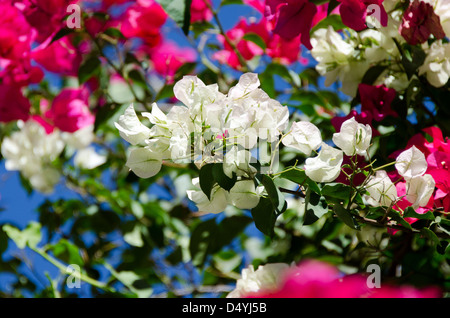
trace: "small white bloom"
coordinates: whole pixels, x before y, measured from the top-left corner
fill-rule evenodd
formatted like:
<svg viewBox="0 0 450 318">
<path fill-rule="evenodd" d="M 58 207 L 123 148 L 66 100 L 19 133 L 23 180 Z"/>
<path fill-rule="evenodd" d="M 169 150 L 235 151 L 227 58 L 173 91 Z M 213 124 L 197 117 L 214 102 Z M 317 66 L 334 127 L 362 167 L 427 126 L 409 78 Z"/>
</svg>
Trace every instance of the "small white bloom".
<svg viewBox="0 0 450 318">
<path fill-rule="evenodd" d="M 305 173 L 308 177 L 314 181 L 319 182 L 331 182 L 335 180 L 339 175 L 341 170 L 341 166 L 343 161 L 343 152 L 324 143 L 322 143 L 318 156 L 311 158 L 307 158 L 304 165 Z"/>
<path fill-rule="evenodd" d="M 243 180 L 236 182 L 234 186 L 230 189 L 229 194 L 231 203 L 236 207 L 240 209 L 251 209 L 258 205 L 260 198 L 259 194 L 258 194 L 253 180 Z"/>
<path fill-rule="evenodd" d="M 435 188 L 435 181 L 431 175 L 425 174 L 426 175 L 414 177 L 407 180 L 406 185 L 406 199 L 414 205 L 411 206 L 415 209 L 426 205 L 431 197 Z"/>
<path fill-rule="evenodd" d="M 241 277 L 237 280 L 235 289 L 227 295 L 227 298 L 242 298 L 251 293 L 255 293 L 264 290 L 276 290 L 279 286 L 283 279 L 283 273 L 291 267 L 287 264 L 283 263 L 271 263 L 273 264 L 260 265 L 256 271 L 252 265 L 242 270 Z"/>
<path fill-rule="evenodd" d="M 146 148 L 136 148 L 132 150 L 130 154 L 126 163 L 126 166 L 130 168 L 138 177 L 145 178 L 149 178 L 155 175 L 160 171 L 162 164 L 161 155 L 158 153 L 152 152 L 149 148 L 145 147 Z"/>
<path fill-rule="evenodd" d="M 366 186 L 366 189 L 369 193 L 369 195 L 364 195 L 365 200 L 366 198 L 367 203 L 375 207 L 380 206 L 390 206 L 393 201 L 397 200 L 398 194 L 395 186 L 387 174 L 385 170 L 380 170 L 376 172 L 375 176 L 371 176 Z"/>
<path fill-rule="evenodd" d="M 344 151 L 347 156 L 359 155 L 363 155 L 366 151 L 370 145 L 371 140 L 372 136 L 372 130 L 370 125 L 364 125 L 357 122 L 354 117 L 352 117 L 344 122 L 342 125 L 339 133 L 334 133 L 332 139 L 335 145 Z"/>
<path fill-rule="evenodd" d="M 304 153 L 305 155 L 309 156 L 313 150 L 317 150 L 320 146 L 322 142 L 321 132 L 315 125 L 309 122 L 305 121 L 301 121 L 299 122 L 294 122 L 291 127 L 290 132 L 283 137 L 282 142 L 285 146 L 297 149 Z"/>
<path fill-rule="evenodd" d="M 103 155 L 98 154 L 93 147 L 89 147 L 82 149 L 78 150 L 74 158 L 74 164 L 79 167 L 86 169 L 93 169 L 105 163 L 107 159 L 107 157 Z"/>
<path fill-rule="evenodd" d="M 423 153 L 418 149 L 414 145 L 412 147 L 402 152 L 396 159 L 395 166 L 399 174 L 405 178 L 411 178 L 422 175 L 426 172 L 427 168 L 427 164 L 426 159 Z"/>
<path fill-rule="evenodd" d="M 433 43 L 427 51 L 426 49 L 427 55 L 423 64 L 419 68 L 419 75 L 425 74 L 427 79 L 430 84 L 436 87 L 441 87 L 445 85 L 448 81 L 450 77 L 450 44 L 446 43 L 445 44 L 440 40 Z"/>
<path fill-rule="evenodd" d="M 219 185 L 214 186 L 211 192 L 210 201 L 208 198 L 200 188 L 199 183 L 199 178 L 194 178 L 192 181 L 193 185 L 200 190 L 188 190 L 187 193 L 188 198 L 195 203 L 199 211 L 209 213 L 219 213 L 225 210 L 228 204 L 229 199 L 227 191 L 218 186 Z"/>
<path fill-rule="evenodd" d="M 139 119 L 136 114 L 133 104 L 131 104 L 119 118 L 118 122 L 114 122 L 115 126 L 119 131 L 120 136 L 127 141 L 133 145 L 141 144 L 150 137 L 150 129 L 141 123 Z"/>
<path fill-rule="evenodd" d="M 234 145 L 226 154 L 224 158 L 223 166 L 224 174 L 231 178 L 232 178 L 234 172 L 238 176 L 243 176 L 250 177 L 256 173 L 256 168 L 251 165 L 252 161 L 252 157 L 251 153 L 247 150 L 243 149 L 244 150 L 240 150 Z"/>
</svg>

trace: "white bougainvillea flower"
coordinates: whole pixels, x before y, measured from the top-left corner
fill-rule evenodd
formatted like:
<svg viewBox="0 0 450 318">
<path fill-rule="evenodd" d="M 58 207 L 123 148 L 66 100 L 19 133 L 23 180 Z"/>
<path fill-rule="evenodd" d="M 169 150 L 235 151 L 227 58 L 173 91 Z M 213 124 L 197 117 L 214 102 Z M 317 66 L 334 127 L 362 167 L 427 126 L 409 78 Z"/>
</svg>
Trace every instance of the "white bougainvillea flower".
<svg viewBox="0 0 450 318">
<path fill-rule="evenodd" d="M 441 87 L 445 85 L 448 81 L 450 77 L 450 43 L 444 43 L 440 40 L 433 43 L 427 51 L 427 54 L 424 63 L 420 66 L 418 70 L 420 75 L 425 75 L 428 81 L 432 86 L 437 87 Z"/>
<path fill-rule="evenodd" d="M 378 170 L 374 176 L 371 176 L 369 180 L 366 185 L 366 189 L 369 193 L 369 195 L 363 195 L 369 205 L 376 206 L 390 206 L 393 201 L 397 200 L 398 196 L 397 191 L 395 186 L 387 174 L 385 170 Z"/>
<path fill-rule="evenodd" d="M 93 169 L 105 163 L 107 159 L 107 157 L 96 152 L 94 148 L 92 147 L 87 147 L 77 151 L 74 158 L 74 165 L 84 169 Z"/>
<path fill-rule="evenodd" d="M 405 178 L 411 178 L 423 175 L 426 171 L 428 166 L 426 160 L 425 155 L 418 149 L 414 145 L 408 149 L 402 152 L 396 159 L 395 167 L 396 167 L 398 173 Z"/>
<path fill-rule="evenodd" d="M 237 182 L 236 182 L 234 186 L 230 189 L 229 194 L 231 204 L 240 209 L 251 209 L 257 206 L 260 200 L 260 196 L 256 188 L 253 180 L 242 180 Z"/>
<path fill-rule="evenodd" d="M 241 98 L 253 91 L 259 88 L 260 84 L 260 82 L 257 74 L 255 73 L 245 73 L 240 77 L 237 85 L 231 88 L 230 89 L 228 95 L 230 98 L 237 99 Z"/>
<path fill-rule="evenodd" d="M 334 133 L 332 139 L 335 145 L 344 151 L 347 156 L 360 155 L 364 155 L 370 144 L 372 136 L 372 130 L 370 125 L 364 125 L 357 122 L 354 117 L 352 117 L 344 122 L 341 126 L 340 133 Z"/>
<path fill-rule="evenodd" d="M 130 168 L 138 177 L 145 178 L 149 178 L 157 174 L 161 169 L 162 163 L 161 154 L 156 152 L 151 151 L 147 146 L 142 148 L 136 148 L 131 151 L 127 161 L 126 166 Z"/>
<path fill-rule="evenodd" d="M 118 122 L 113 123 L 119 131 L 120 136 L 131 144 L 136 145 L 140 144 L 150 137 L 150 130 L 148 127 L 141 123 L 135 111 L 133 104 L 132 104 L 125 110 L 124 114 L 119 117 Z"/>
<path fill-rule="evenodd" d="M 4 138 L 1 144 L 1 152 L 5 160 L 5 166 L 6 170 L 11 170 L 20 171 L 22 175 L 30 181 L 32 187 L 37 190 L 44 193 L 52 193 L 55 184 L 60 180 L 60 174 L 56 168 L 52 167 L 52 162 L 60 155 L 64 148 L 65 144 L 61 136 L 60 132 L 56 130 L 50 134 L 47 134 L 43 126 L 32 120 L 25 122 L 19 120 L 16 125 L 21 129 L 13 133 L 9 136 Z"/>
<path fill-rule="evenodd" d="M 341 170 L 341 166 L 343 161 L 343 152 L 324 143 L 322 143 L 318 156 L 311 158 L 307 158 L 304 166 L 305 172 L 308 177 L 314 181 L 319 182 L 331 182 L 335 180 L 339 175 Z"/>
<path fill-rule="evenodd" d="M 302 152 L 306 155 L 309 156 L 313 150 L 317 150 L 320 146 L 322 142 L 321 132 L 315 125 L 309 122 L 305 121 L 301 121 L 299 122 L 294 122 L 291 127 L 290 131 L 283 137 L 282 142 L 285 146 L 300 150 Z"/>
<path fill-rule="evenodd" d="M 431 175 L 425 174 L 426 175 L 414 177 L 407 180 L 406 185 L 406 199 L 411 203 L 413 208 L 416 209 L 416 208 L 426 206 L 432 195 L 435 188 L 435 181 Z"/>
<path fill-rule="evenodd" d="M 241 277 L 237 280 L 235 289 L 227 295 L 227 298 L 242 298 L 252 293 L 255 293 L 264 290 L 276 290 L 282 281 L 283 277 L 283 272 L 287 271 L 290 267 L 290 265 L 283 263 L 271 263 L 273 264 L 260 265 L 256 271 L 252 265 L 250 265 L 241 271 Z"/>
<path fill-rule="evenodd" d="M 186 192 L 189 199 L 195 203 L 197 207 L 200 212 L 213 213 L 219 213 L 225 210 L 228 204 L 229 200 L 228 196 L 228 192 L 217 185 L 212 188 L 211 192 L 210 201 L 208 198 L 200 188 L 199 182 L 199 178 L 194 178 L 192 181 L 193 185 L 198 189 L 194 190 L 189 190 Z"/>
</svg>

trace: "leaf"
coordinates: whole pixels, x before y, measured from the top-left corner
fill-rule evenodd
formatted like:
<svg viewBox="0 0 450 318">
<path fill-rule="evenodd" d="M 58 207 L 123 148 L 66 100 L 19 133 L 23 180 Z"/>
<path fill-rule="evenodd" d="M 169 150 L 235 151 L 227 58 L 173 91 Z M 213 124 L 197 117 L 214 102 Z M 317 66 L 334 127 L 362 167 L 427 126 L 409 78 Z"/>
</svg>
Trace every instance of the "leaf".
<svg viewBox="0 0 450 318">
<path fill-rule="evenodd" d="M 80 266 L 84 266 L 84 262 L 80 254 L 78 247 L 69 241 L 65 239 L 61 239 L 59 242 L 50 246 L 50 249 L 57 258 L 69 264 L 75 264 Z"/>
<path fill-rule="evenodd" d="M 321 194 L 324 196 L 329 200 L 330 199 L 333 201 L 338 201 L 339 204 L 341 200 L 342 201 L 346 204 L 350 201 L 352 193 L 352 190 L 350 186 L 340 183 L 328 183 L 322 187 Z"/>
<path fill-rule="evenodd" d="M 412 229 L 411 225 L 401 216 L 399 212 L 392 209 L 390 209 L 388 213 L 388 217 L 395 221 L 399 224 L 408 229 Z"/>
<path fill-rule="evenodd" d="M 233 174 L 233 178 L 229 178 L 224 172 L 223 167 L 223 163 L 215 163 L 214 165 L 213 163 L 212 171 L 213 179 L 218 183 L 220 187 L 228 191 L 234 186 L 237 180 L 237 176 L 234 172 Z"/>
<path fill-rule="evenodd" d="M 328 212 L 328 207 L 327 203 L 323 197 L 319 195 L 314 192 L 313 193 L 309 187 L 306 191 L 305 202 L 305 211 L 303 219 L 303 225 L 310 225 L 317 221 L 321 217 Z"/>
<path fill-rule="evenodd" d="M 262 175 L 261 179 L 261 183 L 263 184 L 268 195 L 273 205 L 278 213 L 282 213 L 286 210 L 287 206 L 284 196 L 279 190 L 277 186 L 274 183 L 273 179 L 266 175 Z"/>
<path fill-rule="evenodd" d="M 33 221 L 34 222 L 29 223 L 27 227 L 21 231 L 15 227 L 8 224 L 3 225 L 3 229 L 10 239 L 11 238 L 13 240 L 19 249 L 23 249 L 27 246 L 32 247 L 30 248 L 35 248 L 42 238 L 41 228 L 41 224 Z"/>
<path fill-rule="evenodd" d="M 369 68 L 364 75 L 362 80 L 361 82 L 365 84 L 372 85 L 373 85 L 380 75 L 386 70 L 387 66 L 388 65 L 376 65 Z"/>
<path fill-rule="evenodd" d="M 156 0 L 164 9 L 166 12 L 183 31 L 186 36 L 189 32 L 190 20 L 191 19 L 190 15 L 190 11 L 191 5 L 192 0 Z"/>
<path fill-rule="evenodd" d="M 360 228 L 354 217 L 349 210 L 345 209 L 341 204 L 336 204 L 333 206 L 333 210 L 340 220 L 342 221 L 348 226 L 353 229 L 359 230 Z"/>
<path fill-rule="evenodd" d="M 277 217 L 272 201 L 268 198 L 261 198 L 257 206 L 251 210 L 251 212 L 256 228 L 269 237 L 273 237 L 274 233 L 274 228 Z"/>
<path fill-rule="evenodd" d="M 403 218 L 409 217 L 424 220 L 430 220 L 434 221 L 435 219 L 435 217 L 431 211 L 427 211 L 426 213 L 422 214 L 417 213 L 412 207 L 407 207 L 404 212 Z"/>
<path fill-rule="evenodd" d="M 103 32 L 103 33 L 113 38 L 124 39 L 126 38 L 120 30 L 116 28 L 111 27 L 107 29 Z"/>
<path fill-rule="evenodd" d="M 336 0 L 330 0 L 329 5 L 328 3 L 327 16 L 329 16 L 334 9 L 340 4 L 340 1 Z"/>
<path fill-rule="evenodd" d="M 432 242 L 436 244 L 436 246 L 440 245 L 440 241 L 436 234 L 434 232 L 427 228 L 422 228 L 420 231 L 421 235 L 427 238 L 432 241 Z"/>
<path fill-rule="evenodd" d="M 202 167 L 201 168 L 199 174 L 199 181 L 200 187 L 204 194 L 207 196 L 208 200 L 210 200 L 211 194 L 212 189 L 215 184 L 215 181 L 213 175 L 213 164 L 207 164 Z"/>
<path fill-rule="evenodd" d="M 320 195 L 321 194 L 321 190 L 317 184 L 317 183 L 307 177 L 304 170 L 296 169 L 292 169 L 286 171 L 281 174 L 280 173 L 280 177 L 291 181 L 296 183 L 300 185 L 304 185 L 306 183 L 311 190 L 312 191 Z"/>
<path fill-rule="evenodd" d="M 193 264 L 197 266 L 204 264 L 208 254 L 209 247 L 214 236 L 217 232 L 217 225 L 215 219 L 210 219 L 197 225 L 192 232 L 189 246 L 189 250 Z"/>
<path fill-rule="evenodd" d="M 252 42 L 264 50 L 266 49 L 266 44 L 262 38 L 258 34 L 254 33 L 248 33 L 244 35 L 243 39 L 248 41 Z"/>
<path fill-rule="evenodd" d="M 57 32 L 54 36 L 49 44 L 50 45 L 54 42 L 59 40 L 65 36 L 67 35 L 75 32 L 75 29 L 67 28 L 63 28 Z"/>
<path fill-rule="evenodd" d="M 346 27 L 343 23 L 340 15 L 333 14 L 326 17 L 326 18 L 322 20 L 316 25 L 311 29 L 310 34 L 312 34 L 317 30 L 321 28 L 328 28 L 328 26 L 332 26 L 335 31 L 338 31 L 343 29 Z"/>
<path fill-rule="evenodd" d="M 78 71 L 78 80 L 80 85 L 87 81 L 89 79 L 100 69 L 101 63 L 101 62 L 97 57 L 93 56 L 93 57 L 88 58 L 80 67 Z"/>
</svg>

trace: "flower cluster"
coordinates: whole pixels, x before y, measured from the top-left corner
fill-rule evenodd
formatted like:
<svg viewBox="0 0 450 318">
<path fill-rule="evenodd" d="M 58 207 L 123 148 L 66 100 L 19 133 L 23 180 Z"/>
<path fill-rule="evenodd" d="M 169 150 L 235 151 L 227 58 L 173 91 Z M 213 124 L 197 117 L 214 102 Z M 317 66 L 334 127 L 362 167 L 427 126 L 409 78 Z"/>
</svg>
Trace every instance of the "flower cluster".
<svg viewBox="0 0 450 318">
<path fill-rule="evenodd" d="M 242 277 L 237 280 L 236 288 L 226 296 L 229 298 L 437 298 L 441 297 L 441 292 L 438 288 L 430 287 L 420 290 L 410 286 L 400 286 L 385 284 L 381 286 L 370 288 L 367 282 L 371 279 L 361 274 L 346 275 L 342 273 L 334 266 L 325 262 L 312 260 L 306 260 L 297 265 L 294 264 L 290 265 L 282 263 L 277 263 L 262 265 L 255 271 L 252 265 L 242 270 Z"/>
</svg>

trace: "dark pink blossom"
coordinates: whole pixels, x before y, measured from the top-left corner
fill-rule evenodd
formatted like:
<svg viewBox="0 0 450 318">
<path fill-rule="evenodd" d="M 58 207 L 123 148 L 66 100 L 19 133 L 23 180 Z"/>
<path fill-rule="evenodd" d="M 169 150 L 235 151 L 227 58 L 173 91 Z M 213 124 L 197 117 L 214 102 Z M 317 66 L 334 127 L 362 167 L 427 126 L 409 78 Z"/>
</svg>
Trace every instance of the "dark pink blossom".
<svg viewBox="0 0 450 318">
<path fill-rule="evenodd" d="M 213 15 L 211 11 L 207 5 L 206 4 L 204 0 L 192 0 L 190 13 L 191 15 L 191 20 L 190 18 L 191 23 L 209 21 L 212 19 Z M 210 4 L 211 6 L 211 2 L 210 0 L 205 0 Z"/>
<path fill-rule="evenodd" d="M 364 84 L 359 84 L 358 88 L 361 102 L 361 110 L 366 111 L 371 113 L 372 117 L 375 121 L 379 121 L 383 120 L 387 116 L 398 117 L 397 113 L 391 109 L 391 104 L 396 96 L 396 90 L 388 88 L 384 85 L 375 86 Z"/>
<path fill-rule="evenodd" d="M 32 65 L 28 59 L 23 60 L 19 60 L 9 61 L 4 68 L 0 73 L 0 78 L 3 82 L 3 83 L 8 85 L 22 87 L 38 83 L 43 79 L 44 75 L 43 71 L 39 67 Z"/>
<path fill-rule="evenodd" d="M 0 84 L 0 122 L 8 122 L 16 120 L 22 120 L 26 121 L 29 117 L 29 113 L 31 105 L 28 99 L 24 97 L 20 88 L 16 86 L 12 86 L 4 84 Z"/>
<path fill-rule="evenodd" d="M 153 47 L 159 44 L 162 38 L 161 35 L 161 27 L 166 21 L 167 15 L 159 3 L 152 0 L 138 0 L 135 4 L 128 8 L 123 19 L 121 27 L 122 32 L 127 38 L 132 37 L 137 37 L 142 39 L 147 46 Z"/>
<path fill-rule="evenodd" d="M 150 59 L 152 60 L 154 70 L 159 74 L 165 77 L 168 82 L 172 83 L 174 79 L 174 75 L 181 66 L 186 63 L 195 62 L 197 58 L 197 53 L 193 48 L 187 47 L 179 47 L 175 42 L 171 41 L 164 41 L 156 47 L 149 50 Z"/>
<path fill-rule="evenodd" d="M 421 44 L 427 41 L 432 33 L 436 39 L 441 39 L 445 37 L 445 33 L 441 25 L 439 16 L 434 11 L 432 5 L 423 1 L 415 0 L 409 4 L 409 6 L 404 13 L 399 30 L 401 34 L 408 43 L 412 45 Z"/>
<path fill-rule="evenodd" d="M 62 131 L 69 132 L 74 132 L 82 128 L 94 124 L 95 118 L 89 108 L 89 93 L 86 89 L 80 88 L 81 89 L 66 88 L 61 91 L 59 95 L 55 97 L 49 110 L 45 113 L 45 117 L 53 124 L 53 126 L 58 128 Z"/>
<path fill-rule="evenodd" d="M 31 42 L 31 28 L 20 11 L 14 6 L 5 2 L 0 2 L 0 25 L 1 29 L 0 36 L 0 58 L 15 60 L 22 59 L 28 56 L 29 54 Z"/>
<path fill-rule="evenodd" d="M 387 22 L 388 18 L 387 13 L 384 8 L 382 4 L 384 0 L 338 0 L 341 4 L 339 10 L 343 23 L 347 26 L 356 31 L 360 31 L 367 28 L 366 21 L 367 16 L 374 14 L 379 14 L 379 21 L 382 26 L 387 26 Z M 375 9 L 371 11 L 369 9 L 373 7 Z"/>
<path fill-rule="evenodd" d="M 273 32 L 287 39 L 292 39 L 298 36 L 300 36 L 302 44 L 309 49 L 313 49 L 310 40 L 310 32 L 313 19 L 317 11 L 316 5 L 306 0 L 266 0 L 266 16 L 268 20 L 273 22 L 275 26 Z"/>
<path fill-rule="evenodd" d="M 280 286 L 274 290 L 263 290 L 259 292 L 246 295 L 249 298 L 437 298 L 442 297 L 442 293 L 438 288 L 432 287 L 421 289 L 417 289 L 409 285 L 399 286 L 384 284 L 379 288 L 369 288 L 367 282 L 367 277 L 362 274 L 358 274 L 346 275 L 340 272 L 335 266 L 321 261 L 311 260 L 305 260 L 297 266 L 287 270 L 282 274 Z"/>
<path fill-rule="evenodd" d="M 76 47 L 71 43 L 70 38 L 66 36 L 48 45 L 48 40 L 32 51 L 32 58 L 48 71 L 62 75 L 73 76 L 77 76 L 80 65 L 82 61 L 82 51 L 80 50 L 80 46 Z"/>
</svg>

